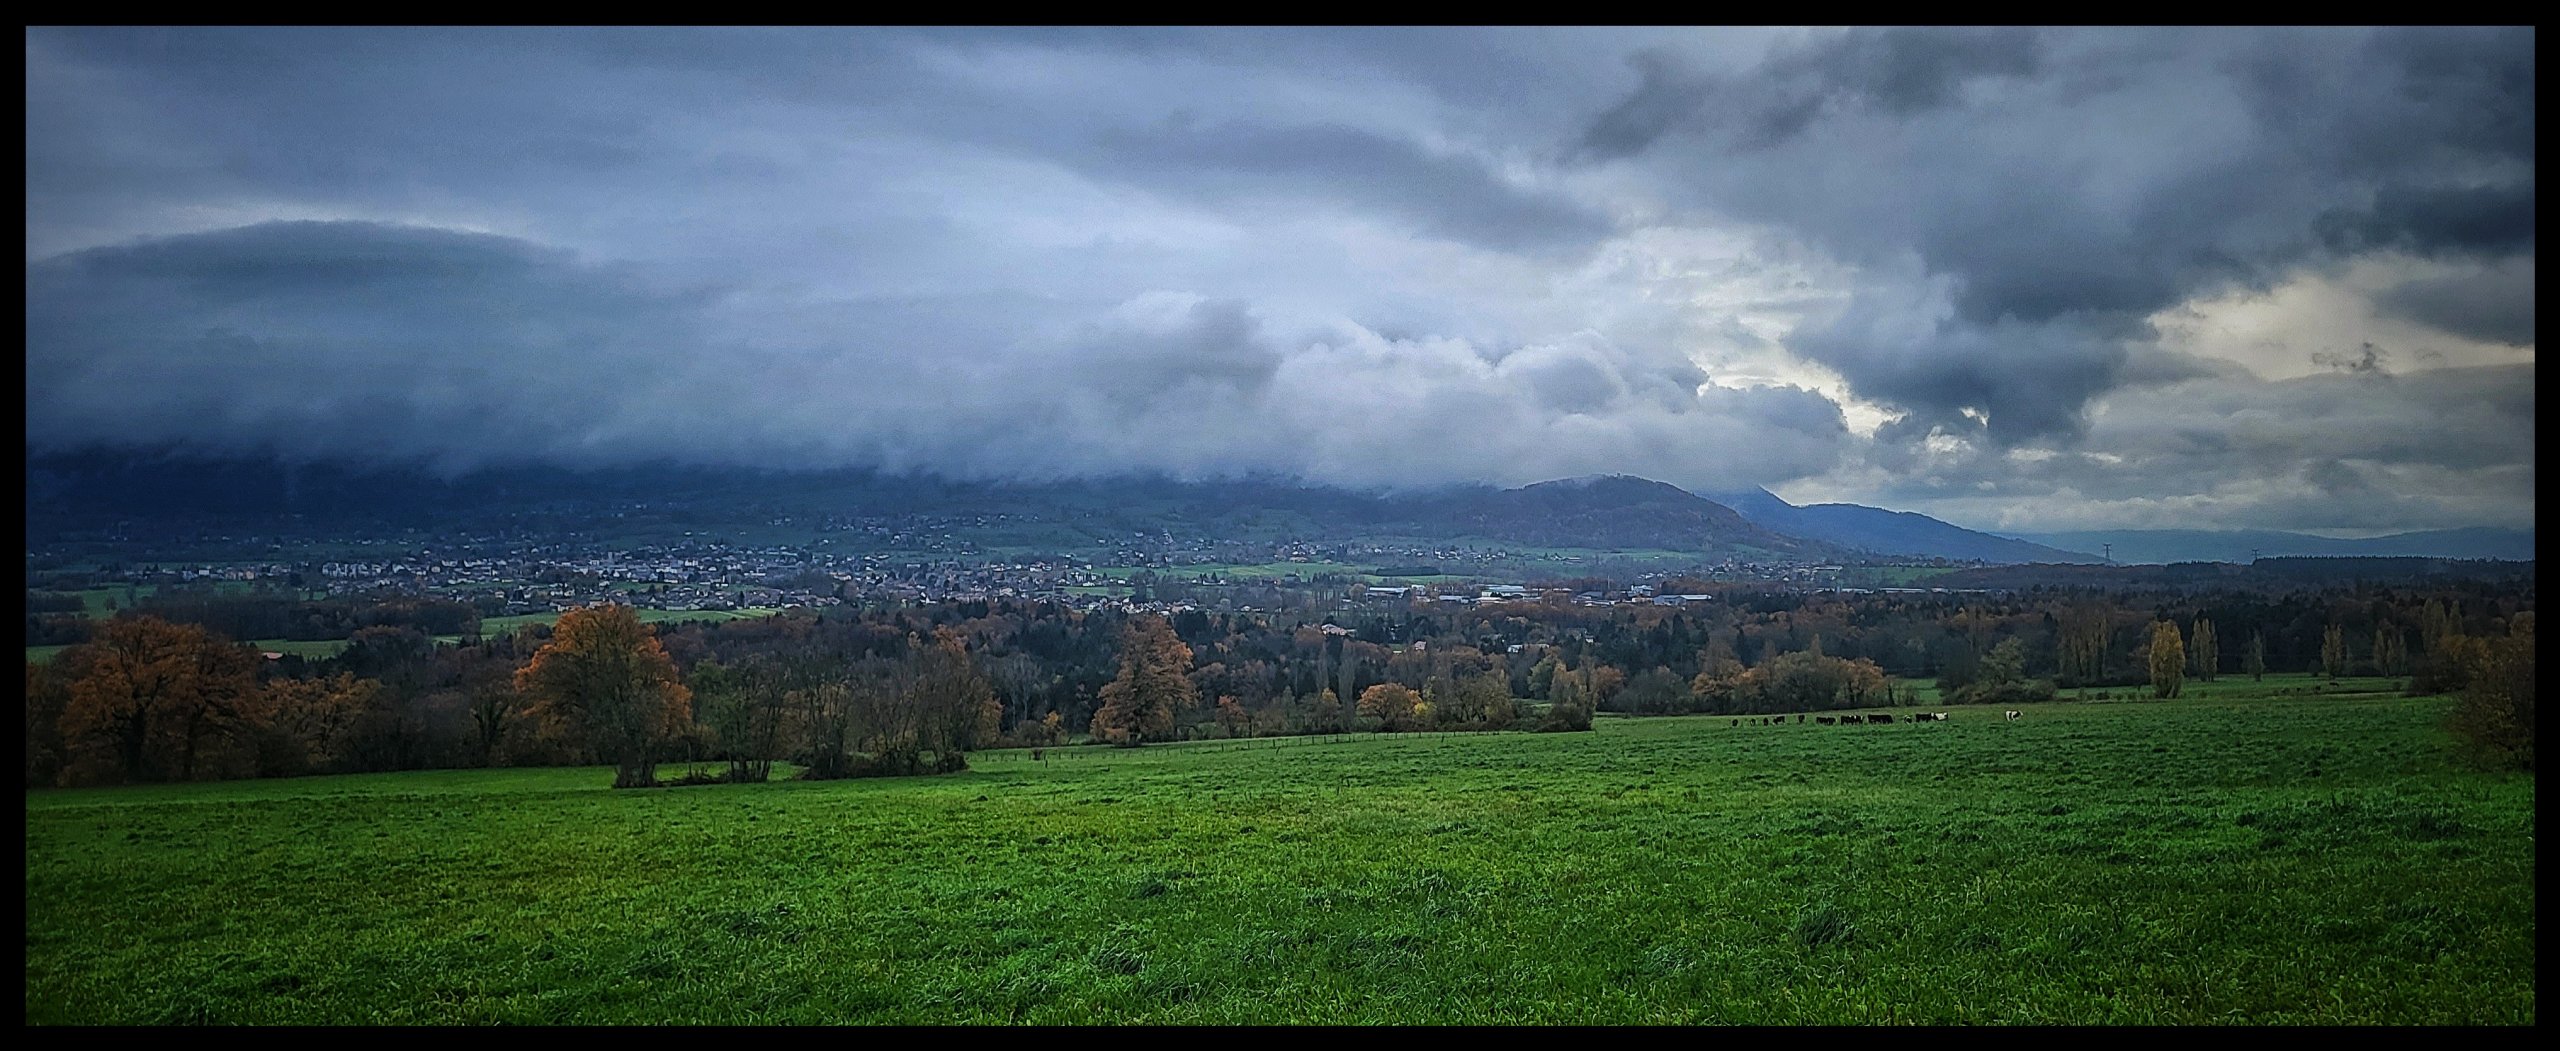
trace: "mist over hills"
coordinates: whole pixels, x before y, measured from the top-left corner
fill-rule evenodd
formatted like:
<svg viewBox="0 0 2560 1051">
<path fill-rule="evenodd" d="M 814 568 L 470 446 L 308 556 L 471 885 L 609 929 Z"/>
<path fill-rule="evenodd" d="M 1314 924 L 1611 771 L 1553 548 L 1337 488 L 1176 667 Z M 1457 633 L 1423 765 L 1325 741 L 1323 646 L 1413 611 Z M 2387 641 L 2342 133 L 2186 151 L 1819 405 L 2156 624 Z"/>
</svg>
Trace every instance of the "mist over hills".
<svg viewBox="0 0 2560 1051">
<path fill-rule="evenodd" d="M 1702 494 L 1737 511 L 1754 522 L 1780 532 L 1876 554 L 1920 556 L 1997 563 L 2100 563 L 2098 555 L 1966 529 L 1922 514 L 1850 504 L 1793 505 L 1761 488 L 1746 491 Z"/>
<path fill-rule="evenodd" d="M 1044 483 L 976 483 L 859 471 L 793 472 L 728 470 L 672 465 L 580 471 L 543 467 L 495 469 L 446 478 L 409 470 L 253 461 L 87 454 L 31 460 L 26 484 L 30 537 L 118 522 L 178 526 L 293 522 L 304 528 L 519 526 L 555 525 L 635 512 L 709 526 L 791 517 L 927 515 L 1010 520 L 1034 536 L 1048 525 L 1064 540 L 1089 541 L 1165 532 L 1231 538 L 1486 540 L 1530 546 L 1687 551 L 1711 558 L 1827 561 L 1852 555 L 1833 545 L 1769 530 L 1720 505 L 1665 483 L 1620 476 L 1555 481 L 1512 489 L 1478 486 L 1372 493 L 1271 480 L 1193 482 L 1140 478 Z"/>
<path fill-rule="evenodd" d="M 1495 541 L 1532 547 L 1686 551 L 1708 559 L 1831 561 L 1912 557 L 2005 564 L 2099 562 L 2099 546 L 2112 543 L 2117 563 L 2244 562 L 2251 556 L 2398 556 L 2530 560 L 2532 531 L 2469 528 L 2344 541 L 2283 532 L 2113 531 L 2001 536 L 1955 526 L 1928 516 L 1851 504 L 1791 505 L 1763 489 L 1701 495 L 1658 481 L 1623 475 L 1587 476 L 1506 489 L 1480 485 L 1369 493 L 1272 478 L 1191 482 L 1152 477 L 1034 483 L 960 481 L 931 475 L 722 469 L 668 464 L 588 470 L 542 467 L 492 469 L 446 477 L 406 468 L 94 451 L 29 457 L 25 513 L 32 542 L 67 531 L 136 524 L 166 529 L 293 527 L 300 529 L 560 528 L 628 515 L 706 529 L 773 520 L 927 515 L 1006 521 L 1030 545 L 1050 534 L 1072 543 L 1168 533 L 1231 539 Z"/>
</svg>

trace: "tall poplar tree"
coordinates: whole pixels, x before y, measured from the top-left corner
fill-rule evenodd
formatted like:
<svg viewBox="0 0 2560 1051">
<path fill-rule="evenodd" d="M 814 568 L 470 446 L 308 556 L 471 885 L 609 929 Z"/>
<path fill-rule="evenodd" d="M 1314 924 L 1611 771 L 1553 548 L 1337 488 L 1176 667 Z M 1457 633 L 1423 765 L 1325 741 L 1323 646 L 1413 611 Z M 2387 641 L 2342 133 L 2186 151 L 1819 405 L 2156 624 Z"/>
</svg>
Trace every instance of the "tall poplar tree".
<svg viewBox="0 0 2560 1051">
<path fill-rule="evenodd" d="M 2213 623 L 2207 619 L 2199 618 L 2195 623 L 2190 651 L 2191 667 L 2194 676 L 2198 681 L 2211 682 L 2216 678 L 2219 660 L 2218 637 Z"/>
<path fill-rule="evenodd" d="M 2155 696 L 2161 698 L 2176 698 L 2182 690 L 2185 664 L 2184 645 L 2177 627 L 2173 621 L 2155 621 L 2150 641 L 2149 670 Z"/>
<path fill-rule="evenodd" d="M 2348 672 L 2347 663 L 2349 659 L 2347 647 L 2341 626 L 2332 623 L 2325 629 L 2320 657 L 2324 674 L 2332 682 Z"/>
</svg>

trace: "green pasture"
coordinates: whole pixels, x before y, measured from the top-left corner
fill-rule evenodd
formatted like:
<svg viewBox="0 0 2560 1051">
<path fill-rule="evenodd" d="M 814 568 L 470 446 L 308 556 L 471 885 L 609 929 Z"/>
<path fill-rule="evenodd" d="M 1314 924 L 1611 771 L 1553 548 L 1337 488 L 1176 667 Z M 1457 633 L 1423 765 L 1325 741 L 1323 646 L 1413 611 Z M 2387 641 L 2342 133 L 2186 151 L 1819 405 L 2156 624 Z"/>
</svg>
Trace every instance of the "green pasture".
<svg viewBox="0 0 2560 1051">
<path fill-rule="evenodd" d="M 29 792 L 25 802 L 27 1023 L 1474 1023 L 2531 1025 L 2535 1020 L 2534 780 L 2464 768 L 2441 729 L 2447 699 L 2220 691 L 2176 701 L 2031 704 L 2014 723 L 1991 709 L 1955 709 L 1949 722 L 1882 726 L 1735 726 L 1725 717 L 1602 719 L 1594 733 L 1290 739 L 974 754 L 970 772 L 942 777 L 611 791 L 607 769 L 486 770 Z"/>
</svg>

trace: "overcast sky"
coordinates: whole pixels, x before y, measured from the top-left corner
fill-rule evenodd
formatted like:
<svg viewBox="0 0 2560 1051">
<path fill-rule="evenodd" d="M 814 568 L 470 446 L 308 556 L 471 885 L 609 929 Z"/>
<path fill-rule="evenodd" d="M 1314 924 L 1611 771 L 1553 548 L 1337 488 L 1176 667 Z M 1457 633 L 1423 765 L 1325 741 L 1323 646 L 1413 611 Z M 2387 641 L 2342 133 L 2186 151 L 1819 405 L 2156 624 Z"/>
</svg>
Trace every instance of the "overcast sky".
<svg viewBox="0 0 2560 1051">
<path fill-rule="evenodd" d="M 280 30 L 27 30 L 28 443 L 36 449 L 111 443 L 413 462 L 452 472 L 497 462 L 855 465 L 980 477 L 1277 474 L 1368 488 L 1632 473 L 1706 491 L 1762 485 L 1796 502 L 1847 501 L 1920 511 L 1980 529 L 2273 528 L 2360 532 L 2533 523 L 2534 33 L 2526 30 Z"/>
</svg>

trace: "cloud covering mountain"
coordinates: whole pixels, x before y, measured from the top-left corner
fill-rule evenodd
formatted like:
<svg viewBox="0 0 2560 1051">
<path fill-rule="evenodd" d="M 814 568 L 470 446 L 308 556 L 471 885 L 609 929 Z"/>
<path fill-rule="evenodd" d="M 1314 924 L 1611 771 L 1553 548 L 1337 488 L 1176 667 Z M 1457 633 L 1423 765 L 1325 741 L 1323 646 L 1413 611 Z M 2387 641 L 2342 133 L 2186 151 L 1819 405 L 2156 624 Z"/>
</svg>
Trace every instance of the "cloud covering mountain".
<svg viewBox="0 0 2560 1051">
<path fill-rule="evenodd" d="M 1329 484 L 1405 488 L 1612 473 L 1908 508 L 1978 528 L 2530 526 L 2532 518 L 2533 30 L 2085 30 L 398 30 L 28 29 L 28 444 L 36 450 L 122 443 L 434 465 L 689 463 L 927 470 L 974 478 L 1287 475 Z"/>
</svg>

